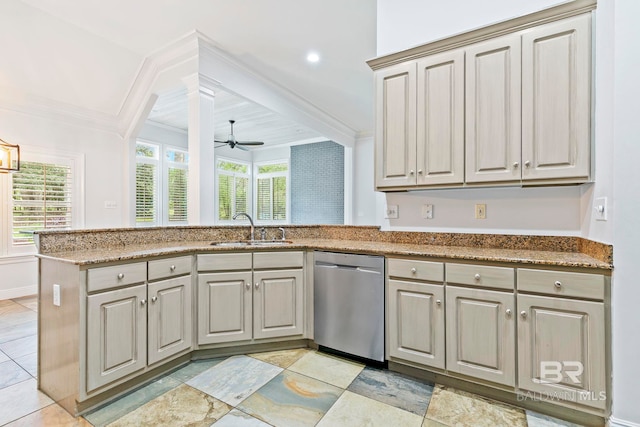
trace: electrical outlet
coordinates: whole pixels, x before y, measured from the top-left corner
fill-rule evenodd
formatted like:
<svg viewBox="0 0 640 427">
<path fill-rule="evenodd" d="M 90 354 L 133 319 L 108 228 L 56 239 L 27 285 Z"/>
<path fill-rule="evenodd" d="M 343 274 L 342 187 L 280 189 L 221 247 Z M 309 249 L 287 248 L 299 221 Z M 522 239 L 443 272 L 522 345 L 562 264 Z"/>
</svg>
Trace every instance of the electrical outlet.
<svg viewBox="0 0 640 427">
<path fill-rule="evenodd" d="M 117 208 L 117 202 L 115 201 L 105 201 L 104 204 L 104 208 L 109 209 L 113 209 Z"/>
<path fill-rule="evenodd" d="M 58 284 L 53 284 L 53 305 L 56 306 L 60 306 L 61 304 L 61 300 L 60 285 Z"/>
<path fill-rule="evenodd" d="M 433 219 L 434 212 L 434 208 L 432 204 L 426 204 L 422 205 L 422 218 L 425 219 Z"/>
<path fill-rule="evenodd" d="M 486 204 L 476 204 L 475 207 L 475 218 L 478 219 L 486 219 Z"/>
<path fill-rule="evenodd" d="M 388 219 L 397 219 L 399 215 L 398 210 L 398 205 L 388 205 L 386 208 L 385 214 L 385 218 Z"/>
</svg>

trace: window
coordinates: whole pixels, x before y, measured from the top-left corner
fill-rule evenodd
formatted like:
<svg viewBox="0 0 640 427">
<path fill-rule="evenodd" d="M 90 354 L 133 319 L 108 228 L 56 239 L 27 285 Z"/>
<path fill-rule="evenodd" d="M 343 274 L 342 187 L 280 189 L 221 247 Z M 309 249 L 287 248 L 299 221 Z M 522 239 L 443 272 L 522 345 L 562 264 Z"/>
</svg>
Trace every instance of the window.
<svg viewBox="0 0 640 427">
<path fill-rule="evenodd" d="M 83 225 L 84 215 L 81 190 L 83 179 L 83 156 L 75 153 L 62 154 L 58 152 L 52 154 L 30 150 L 26 146 L 21 153 L 21 166 L 18 172 L 0 175 L 0 192 L 7 195 L 7 199 L 0 211 L 0 255 L 21 255 L 32 254 L 35 250 L 33 232 L 46 229 L 68 229 Z"/>
<path fill-rule="evenodd" d="M 243 212 L 249 212 L 250 190 L 250 168 L 249 164 L 235 161 L 233 160 L 219 159 L 216 166 L 218 187 L 218 221 L 230 221 L 236 213 Z"/>
<path fill-rule="evenodd" d="M 147 226 L 181 224 L 187 222 L 188 159 L 188 153 L 182 149 L 139 141 L 136 144 L 136 199 L 135 218 L 137 226 Z M 164 156 L 159 155 L 164 151 Z"/>
<path fill-rule="evenodd" d="M 255 164 L 256 199 L 255 197 L 255 213 L 258 221 L 286 222 L 288 219 L 288 162 L 276 162 L 272 163 Z"/>
<path fill-rule="evenodd" d="M 29 245 L 33 244 L 32 232 L 48 228 L 61 229 L 71 228 L 72 222 L 73 179 L 71 165 L 22 161 L 20 171 L 12 175 L 12 242 L 14 246 Z"/>
</svg>

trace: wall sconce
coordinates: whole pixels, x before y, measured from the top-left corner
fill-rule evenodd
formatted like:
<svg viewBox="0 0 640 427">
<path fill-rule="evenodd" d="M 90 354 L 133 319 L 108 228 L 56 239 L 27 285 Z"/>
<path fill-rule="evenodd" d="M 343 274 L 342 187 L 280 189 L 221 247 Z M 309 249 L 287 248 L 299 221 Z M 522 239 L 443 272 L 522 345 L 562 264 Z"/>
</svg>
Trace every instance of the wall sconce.
<svg viewBox="0 0 640 427">
<path fill-rule="evenodd" d="M 4 173 L 13 172 L 19 171 L 20 167 L 20 149 L 18 145 L 9 144 L 0 138 L 0 173 Z"/>
</svg>

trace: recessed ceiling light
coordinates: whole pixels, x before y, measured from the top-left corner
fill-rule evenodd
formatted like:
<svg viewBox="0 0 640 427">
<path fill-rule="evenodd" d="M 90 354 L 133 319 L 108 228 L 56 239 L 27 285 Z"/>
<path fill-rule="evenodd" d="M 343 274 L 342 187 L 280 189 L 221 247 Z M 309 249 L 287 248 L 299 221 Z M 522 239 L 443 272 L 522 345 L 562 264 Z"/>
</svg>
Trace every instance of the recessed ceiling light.
<svg viewBox="0 0 640 427">
<path fill-rule="evenodd" d="M 307 56 L 307 61 L 311 63 L 315 63 L 319 62 L 320 58 L 318 54 L 314 52 L 310 52 Z"/>
</svg>

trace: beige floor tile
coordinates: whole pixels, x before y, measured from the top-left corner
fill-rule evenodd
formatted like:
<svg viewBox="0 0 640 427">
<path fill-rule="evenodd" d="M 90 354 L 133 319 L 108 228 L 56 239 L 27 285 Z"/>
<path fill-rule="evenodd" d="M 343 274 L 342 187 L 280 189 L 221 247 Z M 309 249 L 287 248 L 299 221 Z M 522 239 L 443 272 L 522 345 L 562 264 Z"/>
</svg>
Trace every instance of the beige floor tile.
<svg viewBox="0 0 640 427">
<path fill-rule="evenodd" d="M 266 352 L 249 354 L 249 356 L 280 367 L 286 369 L 306 354 L 310 352 L 310 350 L 306 348 L 302 348 L 298 349 L 284 350 L 278 351 Z"/>
<path fill-rule="evenodd" d="M 37 312 L 38 304 L 38 299 L 37 295 L 31 295 L 33 296 L 28 296 L 17 298 L 16 297 L 13 301 L 30 309 Z"/>
<path fill-rule="evenodd" d="M 31 335 L 26 337 L 14 340 L 0 344 L 0 350 L 13 359 L 37 352 L 37 341 L 38 343 L 37 335 Z"/>
<path fill-rule="evenodd" d="M 164 426 L 171 427 L 175 426 L 208 427 L 218 420 L 231 410 L 230 406 L 208 395 L 185 384 L 178 387 L 158 397 L 109 425 L 109 427 L 128 427 L 149 426 L 160 427 Z"/>
<path fill-rule="evenodd" d="M 37 383 L 35 379 L 30 379 L 0 390 L 0 408 L 3 408 L 0 412 L 0 425 L 16 420 L 24 416 L 41 409 L 53 403 L 51 399 L 37 390 Z"/>
<path fill-rule="evenodd" d="M 353 381 L 364 368 L 363 364 L 322 353 L 312 351 L 301 358 L 289 367 L 289 370 L 320 380 L 344 389 Z"/>
<path fill-rule="evenodd" d="M 316 427 L 349 427 L 353 426 L 384 427 L 392 426 L 413 427 L 420 427 L 424 419 L 417 415 L 353 393 L 346 390 L 338 400 L 318 423 Z"/>
<path fill-rule="evenodd" d="M 454 427 L 463 427 L 468 426 L 481 427 L 485 426 L 490 427 L 527 427 L 526 417 L 523 410 L 465 392 L 451 388 L 440 386 L 435 386 L 427 412 L 426 418 Z"/>
<path fill-rule="evenodd" d="M 11 423 L 7 424 L 7 427 L 43 427 L 47 426 L 66 427 L 89 427 L 92 425 L 82 418 L 75 418 L 57 404 L 52 404 L 38 411 L 32 413 Z"/>
</svg>

